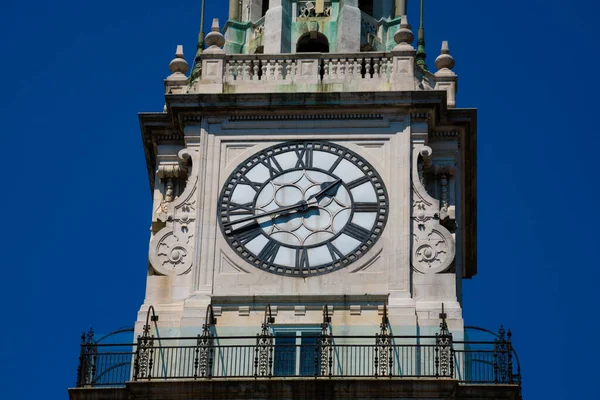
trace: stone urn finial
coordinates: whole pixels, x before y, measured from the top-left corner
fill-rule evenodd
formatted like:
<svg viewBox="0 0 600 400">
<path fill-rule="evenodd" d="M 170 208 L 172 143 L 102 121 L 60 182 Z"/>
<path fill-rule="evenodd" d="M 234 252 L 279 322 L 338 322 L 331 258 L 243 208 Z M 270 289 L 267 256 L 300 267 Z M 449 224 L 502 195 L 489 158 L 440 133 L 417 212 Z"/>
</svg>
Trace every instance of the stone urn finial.
<svg viewBox="0 0 600 400">
<path fill-rule="evenodd" d="M 213 21 L 211 31 L 207 34 L 205 38 L 205 42 L 208 47 L 208 49 L 204 51 L 207 53 L 224 53 L 223 47 L 225 43 L 225 39 L 223 35 L 220 31 L 219 22 L 219 18 L 214 18 Z"/>
<path fill-rule="evenodd" d="M 406 15 L 401 16 L 401 21 L 400 28 L 396 32 L 394 36 L 397 45 L 393 50 L 414 50 L 414 48 L 411 43 L 412 43 L 414 39 L 414 35 L 412 31 Z"/>
<path fill-rule="evenodd" d="M 187 80 L 186 74 L 189 68 L 187 61 L 184 59 L 183 46 L 178 44 L 176 51 L 175 58 L 170 62 L 169 67 L 171 74 L 167 79 L 171 81 L 176 80 Z"/>
<path fill-rule="evenodd" d="M 450 54 L 448 43 L 448 41 L 443 41 L 442 43 L 441 54 L 436 58 L 435 63 L 436 67 L 439 71 L 435 75 L 442 74 L 448 75 L 452 75 L 455 73 L 451 70 L 455 67 L 455 60 Z"/>
</svg>

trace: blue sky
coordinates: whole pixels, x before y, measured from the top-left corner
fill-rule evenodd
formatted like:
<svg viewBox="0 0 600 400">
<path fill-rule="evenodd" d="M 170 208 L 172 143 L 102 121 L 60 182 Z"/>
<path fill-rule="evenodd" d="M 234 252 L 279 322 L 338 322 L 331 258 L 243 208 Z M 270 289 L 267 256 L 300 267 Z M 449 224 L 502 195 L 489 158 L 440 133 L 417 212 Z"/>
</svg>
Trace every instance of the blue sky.
<svg viewBox="0 0 600 400">
<path fill-rule="evenodd" d="M 92 325 L 101 333 L 132 324 L 144 295 L 151 202 L 137 115 L 141 111 L 160 111 L 163 105 L 163 81 L 177 44 L 183 44 L 189 62 L 193 57 L 199 22 L 200 1 L 167 2 L 151 0 L 89 2 L 33 0 L 3 4 L 0 20 L 2 94 L 0 102 L 4 181 L 0 204 L 5 223 L 1 239 L 3 254 L 1 354 L 0 376 L 9 399 L 64 399 L 75 380 L 80 332 Z M 443 40 L 449 40 L 459 79 L 458 107 L 478 107 L 479 275 L 465 283 L 464 312 L 466 323 L 496 330 L 501 322 L 512 329 L 522 365 L 525 399 L 598 399 L 596 381 L 599 262 L 594 253 L 598 251 L 597 212 L 592 206 L 597 198 L 597 169 L 598 127 L 593 119 L 598 107 L 598 2 L 589 1 L 567 2 L 554 0 L 518 2 L 464 1 L 427 1 L 426 32 L 430 67 Z M 225 1 L 207 2 L 207 27 L 214 16 L 226 20 Z M 416 1 L 411 2 L 410 18 L 416 31 Z"/>
</svg>

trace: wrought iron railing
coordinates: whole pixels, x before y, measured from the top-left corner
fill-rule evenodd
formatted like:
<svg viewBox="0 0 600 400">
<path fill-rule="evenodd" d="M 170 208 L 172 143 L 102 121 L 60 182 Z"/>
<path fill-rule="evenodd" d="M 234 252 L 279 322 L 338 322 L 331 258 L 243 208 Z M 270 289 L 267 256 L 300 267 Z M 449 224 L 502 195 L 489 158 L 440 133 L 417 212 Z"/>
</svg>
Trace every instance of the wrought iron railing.
<svg viewBox="0 0 600 400">
<path fill-rule="evenodd" d="M 197 380 L 235 378 L 273 379 L 280 377 L 311 377 L 323 379 L 332 377 L 359 378 L 411 378 L 415 377 L 450 378 L 466 383 L 511 384 L 520 385 L 520 368 L 509 336 L 501 335 L 493 341 L 454 341 L 451 333 L 443 329 L 437 336 L 392 336 L 386 329 L 376 336 L 333 336 L 325 328 L 320 334 L 306 335 L 275 334 L 267 325 L 258 336 L 214 336 L 209 328 L 196 337 L 165 337 L 158 339 L 147 334 L 139 337 L 136 343 L 122 344 L 94 343 L 93 335 L 83 336 L 77 382 L 78 387 L 119 386 L 131 381 Z"/>
</svg>

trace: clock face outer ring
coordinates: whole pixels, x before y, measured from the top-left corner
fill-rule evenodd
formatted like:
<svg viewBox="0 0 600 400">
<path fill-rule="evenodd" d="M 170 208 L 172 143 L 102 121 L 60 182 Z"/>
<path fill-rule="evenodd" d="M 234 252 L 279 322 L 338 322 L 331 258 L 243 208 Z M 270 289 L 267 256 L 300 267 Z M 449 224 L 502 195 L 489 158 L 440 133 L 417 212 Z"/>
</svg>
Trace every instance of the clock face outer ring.
<svg viewBox="0 0 600 400">
<path fill-rule="evenodd" d="M 225 182 L 219 198 L 217 219 L 224 237 L 232 249 L 241 257 L 250 264 L 264 271 L 284 276 L 303 277 L 320 275 L 336 271 L 353 263 L 359 259 L 371 249 L 380 237 L 387 222 L 389 206 L 388 195 L 382 179 L 375 169 L 361 156 L 343 146 L 325 141 L 288 141 L 259 151 L 241 163 L 230 175 Z M 333 154 L 357 166 L 368 179 L 376 193 L 377 201 L 376 220 L 366 238 L 353 250 L 343 256 L 334 258 L 333 262 L 301 268 L 275 264 L 273 260 L 263 260 L 246 248 L 233 233 L 230 225 L 226 226 L 229 221 L 231 197 L 238 184 L 246 184 L 242 177 L 258 164 L 264 164 L 268 159 L 283 153 L 296 152 L 300 160 L 303 152 L 307 149 Z M 301 165 L 278 172 L 257 186 L 254 198 L 250 202 L 254 209 L 257 198 L 263 188 L 276 177 L 295 170 L 302 169 Z M 349 192 L 352 204 L 350 216 L 346 225 L 352 220 L 356 207 L 346 181 L 341 183 Z M 281 245 L 290 248 L 294 248 L 298 251 L 324 245 L 320 243 L 316 245 L 299 246 Z M 328 241 L 330 242 L 344 233 L 344 228 Z M 318 167 L 306 167 L 307 170 L 320 171 Z M 333 171 L 322 171 L 335 178 Z"/>
</svg>

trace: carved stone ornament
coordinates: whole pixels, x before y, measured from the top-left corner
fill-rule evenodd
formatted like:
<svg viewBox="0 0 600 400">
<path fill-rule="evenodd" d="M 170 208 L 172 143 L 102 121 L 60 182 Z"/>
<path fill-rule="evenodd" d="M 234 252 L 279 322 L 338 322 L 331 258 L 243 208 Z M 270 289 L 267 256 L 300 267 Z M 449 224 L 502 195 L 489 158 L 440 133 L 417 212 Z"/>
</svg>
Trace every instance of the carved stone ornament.
<svg viewBox="0 0 600 400">
<path fill-rule="evenodd" d="M 177 199 L 166 203 L 166 211 L 164 215 L 166 219 L 166 226 L 155 234 L 151 242 L 149 257 L 152 268 L 158 273 L 164 275 L 181 275 L 190 271 L 193 261 L 194 238 L 196 215 L 196 202 L 198 181 L 197 150 L 184 149 L 179 152 L 179 158 L 192 161 L 192 168 L 187 180 L 185 189 Z"/>
<path fill-rule="evenodd" d="M 417 271 L 426 274 L 433 274 L 447 271 L 455 257 L 455 241 L 451 233 L 439 223 L 440 219 L 440 201 L 433 198 L 425 191 L 423 169 L 429 165 L 432 152 L 431 147 L 421 146 L 413 150 L 412 184 L 413 190 L 413 208 L 412 212 L 413 228 L 412 259 L 413 268 Z"/>
</svg>

